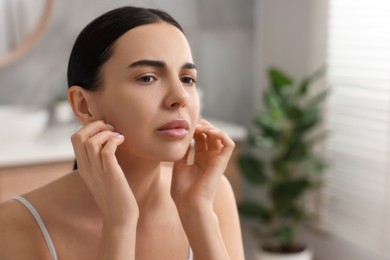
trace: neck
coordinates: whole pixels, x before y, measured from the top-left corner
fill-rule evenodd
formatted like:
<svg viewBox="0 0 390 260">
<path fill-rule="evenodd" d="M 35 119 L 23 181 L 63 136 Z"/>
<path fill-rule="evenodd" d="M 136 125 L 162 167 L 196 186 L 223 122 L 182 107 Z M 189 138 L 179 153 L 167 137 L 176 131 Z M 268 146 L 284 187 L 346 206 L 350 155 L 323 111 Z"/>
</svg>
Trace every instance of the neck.
<svg viewBox="0 0 390 260">
<path fill-rule="evenodd" d="M 138 205 L 140 209 L 147 204 L 151 202 L 157 202 L 158 199 L 162 197 L 163 193 L 169 194 L 169 188 L 167 191 L 167 186 L 163 184 L 165 179 L 161 172 L 161 162 L 157 161 L 150 161 L 139 158 L 118 154 L 117 157 L 118 161 L 123 171 L 131 189 L 137 201 Z"/>
<path fill-rule="evenodd" d="M 147 212 L 151 209 L 155 209 L 158 205 L 165 204 L 159 202 L 166 201 L 170 201 L 170 180 L 171 176 L 168 171 L 169 168 L 161 166 L 161 162 L 153 162 L 119 154 L 117 156 L 118 162 L 122 169 L 133 193 L 137 201 L 140 212 Z M 80 211 L 89 212 L 89 214 L 99 214 L 95 203 L 93 203 L 93 198 L 90 194 L 87 187 L 78 174 L 74 175 L 70 175 L 71 179 L 77 176 L 77 182 L 80 185 L 78 189 L 74 188 L 80 192 L 73 192 L 74 198 L 80 202 Z M 84 198 L 84 200 L 80 200 L 80 198 Z M 73 183 L 72 186 L 76 187 Z"/>
</svg>

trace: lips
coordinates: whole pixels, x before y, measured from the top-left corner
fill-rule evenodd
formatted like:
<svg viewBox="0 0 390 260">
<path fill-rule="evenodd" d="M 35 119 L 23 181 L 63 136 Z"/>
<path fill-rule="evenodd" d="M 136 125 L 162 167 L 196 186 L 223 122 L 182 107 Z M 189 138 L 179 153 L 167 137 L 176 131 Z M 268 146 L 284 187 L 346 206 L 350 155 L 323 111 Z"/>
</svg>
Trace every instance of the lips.
<svg viewBox="0 0 390 260">
<path fill-rule="evenodd" d="M 157 130 L 161 130 L 178 129 L 183 129 L 188 130 L 189 126 L 189 123 L 185 120 L 174 120 L 164 125 Z"/>
<path fill-rule="evenodd" d="M 186 136 L 188 134 L 189 124 L 187 120 L 174 120 L 165 124 L 156 130 L 161 135 L 165 137 L 172 138 L 182 138 Z"/>
</svg>

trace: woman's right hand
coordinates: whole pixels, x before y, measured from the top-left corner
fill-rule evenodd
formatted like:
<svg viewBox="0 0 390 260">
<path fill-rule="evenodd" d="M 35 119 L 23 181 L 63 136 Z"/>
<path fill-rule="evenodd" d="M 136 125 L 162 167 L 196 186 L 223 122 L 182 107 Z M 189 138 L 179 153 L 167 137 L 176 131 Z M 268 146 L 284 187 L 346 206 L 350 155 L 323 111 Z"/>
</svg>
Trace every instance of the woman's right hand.
<svg viewBox="0 0 390 260">
<path fill-rule="evenodd" d="M 104 123 L 103 121 L 95 121 L 83 127 L 74 134 L 71 137 L 73 147 L 76 157 L 78 167 L 78 171 L 94 198 L 103 218 L 104 226 L 115 227 L 125 226 L 129 224 L 135 223 L 138 219 L 139 212 L 135 197 L 129 186 L 124 174 L 116 158 L 115 154 L 117 147 L 124 142 L 124 136 L 116 132 L 112 126 Z"/>
<path fill-rule="evenodd" d="M 103 121 L 95 121 L 85 126 L 75 133 L 71 138 L 78 166 L 78 171 L 94 198 L 103 218 L 103 226 L 98 255 L 99 260 L 111 259 L 109 260 L 135 259 L 136 226 L 138 221 L 139 211 L 134 195 L 130 188 L 123 172 L 116 158 L 115 153 L 118 146 L 123 143 L 125 137 L 115 132 L 113 127 L 104 123 Z"/>
</svg>

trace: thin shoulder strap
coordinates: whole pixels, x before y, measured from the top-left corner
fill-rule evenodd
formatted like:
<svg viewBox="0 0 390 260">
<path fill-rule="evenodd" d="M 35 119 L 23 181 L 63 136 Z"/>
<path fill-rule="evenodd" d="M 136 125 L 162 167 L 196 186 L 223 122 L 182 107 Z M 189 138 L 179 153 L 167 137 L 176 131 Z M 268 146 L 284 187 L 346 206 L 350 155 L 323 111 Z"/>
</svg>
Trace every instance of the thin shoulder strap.
<svg viewBox="0 0 390 260">
<path fill-rule="evenodd" d="M 43 235 L 50 253 L 52 260 L 58 260 L 54 245 L 46 227 L 42 219 L 37 211 L 34 207 L 29 201 L 24 198 L 20 196 L 16 196 L 11 199 L 13 199 L 17 200 L 21 203 L 29 210 L 38 224 L 41 231 Z"/>
<path fill-rule="evenodd" d="M 188 260 L 193 260 L 193 252 L 191 247 L 189 247 L 189 251 Z"/>
</svg>

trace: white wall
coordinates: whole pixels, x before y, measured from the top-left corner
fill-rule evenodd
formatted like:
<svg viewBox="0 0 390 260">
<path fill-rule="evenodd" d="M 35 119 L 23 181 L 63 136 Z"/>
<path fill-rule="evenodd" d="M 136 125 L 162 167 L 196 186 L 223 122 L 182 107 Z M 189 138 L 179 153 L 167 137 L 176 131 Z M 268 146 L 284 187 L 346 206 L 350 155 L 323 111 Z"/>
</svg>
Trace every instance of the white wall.
<svg viewBox="0 0 390 260">
<path fill-rule="evenodd" d="M 6 37 L 6 29 L 4 25 L 5 25 L 5 1 L 0 1 L 0 39 L 3 39 L 1 40 L 0 41 L 0 57 L 4 56 L 6 52 L 7 48 L 6 41 L 4 40 Z"/>
<path fill-rule="evenodd" d="M 284 70 L 297 79 L 301 79 L 320 67 L 325 64 L 326 54 L 326 30 L 327 0 L 257 0 L 255 8 L 255 50 L 257 59 L 255 59 L 256 64 L 254 74 L 256 76 L 255 85 L 262 86 L 254 91 L 258 91 L 254 96 L 254 101 L 258 106 L 260 105 L 258 97 L 262 89 L 268 85 L 265 72 L 271 66 L 277 66 Z"/>
</svg>

